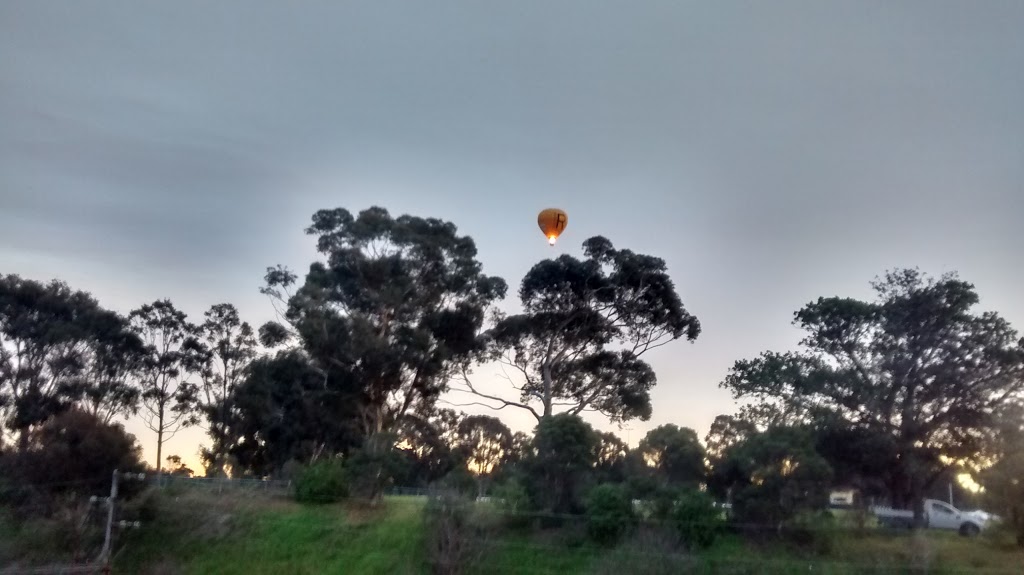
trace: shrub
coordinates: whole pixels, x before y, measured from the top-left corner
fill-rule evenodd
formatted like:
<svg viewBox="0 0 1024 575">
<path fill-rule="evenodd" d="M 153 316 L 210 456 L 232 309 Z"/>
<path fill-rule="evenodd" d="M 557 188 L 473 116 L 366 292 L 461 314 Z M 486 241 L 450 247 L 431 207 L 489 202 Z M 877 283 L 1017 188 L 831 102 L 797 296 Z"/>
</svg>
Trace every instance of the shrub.
<svg viewBox="0 0 1024 575">
<path fill-rule="evenodd" d="M 588 495 L 586 507 L 586 516 L 589 535 L 597 542 L 603 544 L 612 544 L 618 541 L 635 523 L 635 517 L 630 499 L 625 489 L 619 485 L 611 484 L 602 484 L 592 489 Z"/>
<path fill-rule="evenodd" d="M 824 509 L 828 506 L 828 489 L 833 473 L 827 461 L 815 451 L 812 438 L 807 430 L 794 427 L 776 427 L 747 438 L 731 447 L 716 466 L 710 481 L 720 494 L 731 493 L 733 519 L 748 529 L 772 526 L 778 528 L 800 513 Z"/>
<path fill-rule="evenodd" d="M 578 416 L 563 413 L 543 418 L 537 426 L 533 444 L 533 452 L 523 460 L 527 490 L 538 508 L 558 515 L 582 513 L 584 505 L 579 496 L 585 492 L 597 460 L 598 433 Z"/>
<path fill-rule="evenodd" d="M 347 461 L 348 476 L 352 495 L 376 503 L 383 495 L 385 490 L 394 483 L 394 477 L 403 475 L 407 468 L 407 461 L 395 447 L 397 434 L 389 432 L 381 432 L 366 438 L 362 446 L 351 453 Z"/>
<path fill-rule="evenodd" d="M 465 466 L 460 465 L 451 470 L 435 483 L 435 486 L 445 489 L 454 490 L 461 494 L 466 495 L 475 494 L 478 490 L 477 481 Z"/>
<path fill-rule="evenodd" d="M 506 527 L 519 528 L 525 527 L 531 523 L 531 502 L 528 492 L 521 482 L 515 478 L 511 478 L 493 489 L 492 493 L 497 507 L 502 514 Z"/>
<path fill-rule="evenodd" d="M 670 521 L 675 527 L 684 543 L 691 549 L 709 548 L 724 530 L 725 523 L 721 510 L 715 507 L 713 499 L 706 493 L 694 490 L 681 492 L 670 513 Z"/>
<path fill-rule="evenodd" d="M 295 481 L 295 497 L 298 502 L 319 504 L 336 502 L 348 496 L 348 484 L 345 469 L 340 459 L 325 459 L 314 463 L 306 467 L 299 472 Z"/>
<path fill-rule="evenodd" d="M 673 511 L 676 505 L 679 494 L 677 490 L 666 488 L 657 488 L 650 496 L 646 507 L 649 509 L 650 517 L 656 521 L 666 521 L 672 519 Z"/>
<path fill-rule="evenodd" d="M 838 534 L 838 525 L 833 515 L 828 510 L 819 512 L 805 512 L 797 514 L 782 530 L 786 542 L 821 555 L 831 554 L 835 547 L 836 538 Z"/>
<path fill-rule="evenodd" d="M 0 459 L 0 503 L 22 515 L 47 516 L 60 510 L 61 497 L 83 497 L 109 492 L 113 471 L 141 472 L 145 469 L 140 459 L 141 449 L 133 435 L 127 433 L 122 425 L 105 423 L 94 415 L 78 409 L 71 409 L 45 421 L 30 432 L 27 447 L 23 452 L 6 453 Z M 121 481 L 120 499 L 130 499 L 140 492 L 144 484 L 138 481 Z"/>
<path fill-rule="evenodd" d="M 471 522 L 472 504 L 470 500 L 452 491 L 445 491 L 430 497 L 424 511 L 426 554 L 431 573 L 449 575 L 456 575 L 466 572 L 480 552 L 479 534 Z"/>
<path fill-rule="evenodd" d="M 678 538 L 662 529 L 649 525 L 640 527 L 633 536 L 613 550 L 595 557 L 591 564 L 591 569 L 586 572 L 590 575 L 620 575 L 630 573 L 642 573 L 646 575 L 676 575 L 682 573 L 699 573 L 708 572 L 693 557 L 679 551 Z"/>
<path fill-rule="evenodd" d="M 146 523 L 152 523 L 157 519 L 159 512 L 159 506 L 161 491 L 166 495 L 171 488 L 163 488 L 149 487 L 138 496 L 132 500 L 125 502 L 120 508 L 120 513 L 126 519 L 136 520 Z"/>
</svg>

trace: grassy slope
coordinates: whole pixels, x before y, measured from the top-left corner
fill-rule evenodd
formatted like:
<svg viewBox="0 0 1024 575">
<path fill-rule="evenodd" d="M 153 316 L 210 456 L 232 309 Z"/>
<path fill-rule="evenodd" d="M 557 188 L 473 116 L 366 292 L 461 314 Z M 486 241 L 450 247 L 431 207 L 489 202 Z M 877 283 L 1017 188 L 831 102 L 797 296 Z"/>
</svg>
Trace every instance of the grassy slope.
<svg viewBox="0 0 1024 575">
<path fill-rule="evenodd" d="M 424 572 L 422 499 L 390 497 L 380 509 L 356 509 L 339 505 L 308 508 L 287 501 L 237 495 L 219 498 L 199 493 L 181 493 L 160 498 L 158 512 L 139 533 L 129 535 L 116 559 L 117 571 L 137 573 L 269 574 L 286 573 L 404 574 Z M 614 549 L 594 548 L 577 535 L 568 537 L 547 532 L 533 535 L 510 535 L 489 541 L 474 572 L 500 575 L 526 573 L 588 574 L 661 573 L 904 573 L 915 567 L 929 573 L 1024 573 L 1024 554 L 1009 547 L 996 546 L 985 540 L 959 538 L 955 534 L 930 532 L 920 536 L 843 538 L 828 559 L 808 557 L 777 549 L 759 549 L 729 537 L 698 557 L 671 556 L 657 551 L 656 545 Z"/>
<path fill-rule="evenodd" d="M 394 573 L 412 573 L 421 554 L 423 532 L 420 521 L 421 502 L 404 498 L 393 498 L 379 509 L 354 510 L 340 505 L 304 507 L 288 502 L 238 496 L 217 499 L 201 494 L 184 494 L 173 500 L 159 502 L 156 516 L 137 534 L 128 534 L 114 564 L 122 572 L 145 573 L 247 574 Z"/>
</svg>

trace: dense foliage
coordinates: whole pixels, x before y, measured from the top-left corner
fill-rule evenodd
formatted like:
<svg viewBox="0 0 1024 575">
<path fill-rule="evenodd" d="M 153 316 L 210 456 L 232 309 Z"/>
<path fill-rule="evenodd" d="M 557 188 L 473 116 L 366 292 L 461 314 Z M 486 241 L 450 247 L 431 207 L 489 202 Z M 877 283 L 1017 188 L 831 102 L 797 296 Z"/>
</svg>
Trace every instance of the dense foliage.
<svg viewBox="0 0 1024 575">
<path fill-rule="evenodd" d="M 304 503 L 322 504 L 336 502 L 348 496 L 348 488 L 347 475 L 343 463 L 340 459 L 324 459 L 312 463 L 301 470 L 294 479 L 295 499 Z"/>
<path fill-rule="evenodd" d="M 641 441 L 637 450 L 649 467 L 653 469 L 660 483 L 674 487 L 689 487 L 694 488 L 704 481 L 706 475 L 705 462 L 705 452 L 694 429 L 680 428 L 672 424 L 666 424 L 651 430 Z"/>
<path fill-rule="evenodd" d="M 326 259 L 312 263 L 303 282 L 292 296 L 288 291 L 299 278 L 282 268 L 268 270 L 265 292 L 285 304 L 284 316 L 302 348 L 325 375 L 328 386 L 338 386 L 355 411 L 354 415 L 364 436 L 391 430 L 407 414 L 430 409 L 453 375 L 483 346 L 479 334 L 490 305 L 505 296 L 505 280 L 483 274 L 472 238 L 458 235 L 455 225 L 441 220 L 404 215 L 394 219 L 385 209 L 374 206 L 354 216 L 343 208 L 317 211 L 307 233 L 317 237 L 317 249 Z M 282 332 L 278 327 L 267 327 L 263 333 Z"/>
<path fill-rule="evenodd" d="M 633 505 L 624 486 L 613 484 L 601 484 L 590 490 L 586 502 L 586 514 L 588 531 L 591 537 L 600 544 L 616 544 L 628 531 L 636 521 Z"/>
<path fill-rule="evenodd" d="M 778 427 L 758 434 L 729 448 L 709 479 L 709 488 L 715 495 L 733 501 L 733 518 L 739 522 L 756 529 L 781 525 L 801 512 L 822 509 L 828 505 L 828 491 L 833 474 L 829 464 L 815 451 L 811 434 L 803 428 Z"/>
<path fill-rule="evenodd" d="M 488 334 L 488 358 L 505 364 L 519 381 L 511 383 L 520 394 L 516 400 L 482 392 L 464 371 L 465 390 L 502 408 L 510 406 L 525 409 L 539 419 L 554 414 L 557 407 L 574 416 L 588 410 L 598 411 L 616 422 L 637 418 L 647 420 L 651 415 L 650 392 L 657 379 L 652 367 L 641 358 L 646 352 L 683 337 L 693 342 L 700 333 L 700 321 L 686 311 L 662 259 L 615 248 L 608 239 L 598 236 L 584 242 L 584 260 L 565 255 L 536 264 L 523 278 L 519 291 L 523 313 L 502 317 Z"/>
<path fill-rule="evenodd" d="M 896 506 L 913 505 L 918 521 L 923 520 L 923 494 L 955 461 L 974 458 L 982 453 L 985 437 L 993 426 L 995 410 L 1008 401 L 1019 400 L 1024 392 L 1024 340 L 995 312 L 972 313 L 972 309 L 980 300 L 973 286 L 950 273 L 936 280 L 911 269 L 891 271 L 872 285 L 878 297 L 872 302 L 837 297 L 820 298 L 795 313 L 795 323 L 807 332 L 801 352 L 766 352 L 756 359 L 738 361 L 722 384 L 738 397 L 770 407 L 783 417 L 809 423 L 821 421 L 867 431 L 876 440 L 884 437 L 891 443 L 891 472 L 883 481 Z"/>
<path fill-rule="evenodd" d="M 716 507 L 714 501 L 711 496 L 704 492 L 693 489 L 688 489 L 679 493 L 668 514 L 669 519 L 678 532 L 683 543 L 691 549 L 702 549 L 710 546 L 724 533 L 726 525 L 723 510 Z"/>
<path fill-rule="evenodd" d="M 568 414 L 559 414 L 543 418 L 537 426 L 533 443 L 533 451 L 524 462 L 531 499 L 539 509 L 557 514 L 568 513 L 580 513 L 583 509 L 583 497 L 592 478 L 590 472 L 596 461 L 597 434 L 590 425 L 577 416 Z"/>
<path fill-rule="evenodd" d="M 83 498 L 109 491 L 113 471 L 139 472 L 144 469 L 141 460 L 141 448 L 133 435 L 126 433 L 121 423 L 105 423 L 101 418 L 81 409 L 72 408 L 48 419 L 30 432 L 24 450 L 0 455 L 0 483 L 4 484 L 0 497 L 9 508 L 49 513 L 56 509 L 60 498 L 72 497 Z M 122 489 L 122 497 L 130 496 L 138 490 L 138 483 L 127 482 Z"/>
<path fill-rule="evenodd" d="M 0 276 L 0 406 L 8 429 L 19 434 L 19 450 L 27 448 L 30 433 L 35 426 L 79 403 L 106 421 L 118 414 L 134 413 L 139 393 L 127 383 L 128 376 L 137 366 L 142 349 L 138 337 L 129 330 L 125 319 L 113 312 L 103 309 L 90 294 L 73 290 L 63 282 L 55 281 L 45 284 L 15 275 Z"/>
</svg>

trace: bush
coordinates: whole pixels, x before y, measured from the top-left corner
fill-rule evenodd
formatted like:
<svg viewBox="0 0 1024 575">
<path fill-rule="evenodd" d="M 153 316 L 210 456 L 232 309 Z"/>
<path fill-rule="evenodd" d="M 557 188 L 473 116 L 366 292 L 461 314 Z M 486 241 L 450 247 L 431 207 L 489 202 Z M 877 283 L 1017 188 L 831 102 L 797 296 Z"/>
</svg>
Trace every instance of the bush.
<svg viewBox="0 0 1024 575">
<path fill-rule="evenodd" d="M 679 491 L 672 489 L 659 487 L 650 494 L 646 507 L 649 511 L 650 518 L 656 521 L 668 521 L 672 519 L 673 514 L 679 495 Z"/>
<path fill-rule="evenodd" d="M 43 563 L 70 562 L 93 555 L 102 545 L 104 533 L 101 513 L 89 513 L 90 504 L 87 500 L 78 496 L 62 495 L 55 498 L 49 517 L 36 515 L 21 519 L 13 516 L 5 509 L 0 512 L 0 564 L 8 565 Z M 14 572 L 21 572 L 14 566 Z"/>
<path fill-rule="evenodd" d="M 141 472 L 145 469 L 140 459 L 141 449 L 133 435 L 127 433 L 122 425 L 105 423 L 94 415 L 78 409 L 71 409 L 47 420 L 30 432 L 26 451 L 7 453 L 0 457 L 0 503 L 24 516 L 47 516 L 60 510 L 62 497 L 80 498 L 109 492 L 113 471 Z M 144 484 L 138 481 L 121 481 L 120 499 L 130 499 L 140 492 Z"/>
<path fill-rule="evenodd" d="M 829 488 L 833 472 L 827 461 L 814 449 L 813 441 L 807 429 L 792 427 L 776 427 L 752 436 L 730 447 L 716 467 L 711 481 L 722 494 L 731 490 L 732 518 L 749 530 L 753 525 L 755 530 L 767 526 L 780 527 L 800 513 L 824 509 L 828 506 Z"/>
<path fill-rule="evenodd" d="M 373 435 L 365 439 L 362 446 L 351 453 L 347 461 L 348 476 L 350 481 L 351 492 L 353 496 L 376 503 L 383 495 L 385 490 L 394 483 L 394 477 L 403 475 L 407 468 L 407 462 L 395 445 L 398 439 L 396 434 L 381 432 Z"/>
<path fill-rule="evenodd" d="M 479 542 L 480 536 L 471 522 L 472 510 L 472 502 L 463 496 L 450 491 L 446 491 L 430 498 L 424 510 L 426 554 L 431 573 L 450 575 L 456 575 L 466 572 L 477 557 L 481 549 Z"/>
<path fill-rule="evenodd" d="M 828 555 L 834 550 L 836 538 L 838 534 L 838 525 L 833 515 L 828 511 L 808 512 L 800 513 L 784 526 L 782 531 L 785 541 L 802 549 L 806 549 L 820 555 Z"/>
<path fill-rule="evenodd" d="M 721 510 L 715 507 L 713 499 L 707 494 L 703 492 L 693 490 L 680 493 L 677 501 L 670 512 L 670 521 L 675 527 L 680 537 L 687 546 L 692 549 L 708 548 L 724 531 L 725 523 Z"/>
<path fill-rule="evenodd" d="M 533 443 L 534 450 L 523 462 L 527 489 L 537 508 L 559 515 L 580 514 L 585 506 L 580 499 L 591 479 L 597 458 L 598 433 L 578 416 L 563 413 L 544 418 L 538 423 Z"/>
<path fill-rule="evenodd" d="M 435 483 L 434 486 L 444 489 L 457 491 L 459 493 L 467 496 L 478 493 L 477 483 L 474 477 L 465 466 L 461 465 L 456 467 L 446 474 Z"/>
<path fill-rule="evenodd" d="M 679 551 L 678 544 L 678 537 L 658 527 L 649 525 L 640 527 L 633 536 L 613 550 L 595 557 L 591 564 L 591 568 L 587 573 L 591 575 L 620 575 L 630 573 L 642 573 L 646 575 L 676 575 L 682 573 L 700 573 L 707 572 L 693 557 Z"/>
<path fill-rule="evenodd" d="M 340 459 L 326 459 L 314 463 L 306 467 L 299 472 L 295 480 L 295 497 L 298 502 L 320 504 L 336 502 L 348 497 L 348 483 L 345 469 Z"/>
<path fill-rule="evenodd" d="M 619 485 L 611 484 L 602 484 L 592 489 L 588 495 L 586 507 L 586 516 L 589 535 L 597 542 L 603 544 L 614 544 L 634 525 L 636 519 L 633 510 L 631 501 L 625 489 Z"/>
<path fill-rule="evenodd" d="M 497 507 L 502 514 L 506 527 L 521 528 L 528 526 L 531 522 L 531 502 L 527 490 L 519 480 L 512 478 L 491 490 Z"/>
</svg>

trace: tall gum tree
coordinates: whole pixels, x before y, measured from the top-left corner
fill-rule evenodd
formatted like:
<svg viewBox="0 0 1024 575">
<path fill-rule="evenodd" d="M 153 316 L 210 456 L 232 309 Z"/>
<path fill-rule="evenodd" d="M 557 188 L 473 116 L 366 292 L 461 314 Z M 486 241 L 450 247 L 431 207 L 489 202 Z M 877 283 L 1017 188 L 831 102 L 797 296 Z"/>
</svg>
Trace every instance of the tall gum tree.
<svg viewBox="0 0 1024 575">
<path fill-rule="evenodd" d="M 294 337 L 324 375 L 325 386 L 344 386 L 358 406 L 364 436 L 392 429 L 406 414 L 429 410 L 452 378 L 482 345 L 479 334 L 490 306 L 505 296 L 507 285 L 501 278 L 484 275 L 472 238 L 458 235 L 456 225 L 439 219 L 402 215 L 396 218 L 380 207 L 371 207 L 354 216 L 344 208 L 317 211 L 306 233 L 317 237 L 317 249 L 324 259 L 311 264 L 301 286 L 296 275 L 281 267 L 268 269 L 264 292 L 280 304 L 286 326 L 276 322 L 261 327 L 260 334 L 265 345 Z"/>
<path fill-rule="evenodd" d="M 140 307 L 130 313 L 129 318 L 133 327 L 142 339 L 145 347 L 145 354 L 138 373 L 142 403 L 142 418 L 145 425 L 157 435 L 157 448 L 155 464 L 158 482 L 162 472 L 162 446 L 184 427 L 198 423 L 196 409 L 198 386 L 187 379 L 200 369 L 200 359 L 195 353 L 195 340 L 199 334 L 199 328 L 188 321 L 186 314 L 178 309 L 168 300 L 164 299 Z"/>
<path fill-rule="evenodd" d="M 871 302 L 839 297 L 820 298 L 796 312 L 794 323 L 807 332 L 799 352 L 780 353 L 766 352 L 754 359 L 738 361 L 720 386 L 730 389 L 736 398 L 777 407 L 777 411 L 800 415 L 805 421 L 845 421 L 849 426 L 890 437 L 896 448 L 896 465 L 888 484 L 896 506 L 912 506 L 919 525 L 923 519 L 923 495 L 931 484 L 957 462 L 977 457 L 992 429 L 999 406 L 1020 399 L 1024 389 L 1024 342 L 1006 321 L 993 312 L 971 313 L 979 298 L 973 285 L 949 273 L 936 280 L 924 276 L 915 269 L 894 270 L 872 283 L 878 298 Z"/>
<path fill-rule="evenodd" d="M 619 422 L 635 418 L 646 420 L 651 416 L 650 391 L 656 383 L 656 374 L 642 357 L 646 352 L 684 337 L 692 343 L 700 333 L 700 323 L 684 307 L 662 259 L 614 247 L 610 241 L 598 235 L 583 242 L 584 260 L 567 255 L 539 262 L 524 276 L 519 291 L 523 313 L 498 318 L 488 335 L 488 351 L 480 360 L 500 362 L 515 396 L 486 393 L 473 381 L 468 370 L 463 371 L 458 390 L 486 400 L 461 405 L 482 405 L 496 410 L 511 407 L 527 410 L 539 420 L 558 411 L 574 415 L 593 410 Z"/>
<path fill-rule="evenodd" d="M 253 330 L 247 322 L 241 321 L 237 310 L 231 303 L 214 304 L 204 313 L 204 321 L 199 327 L 199 338 L 189 340 L 197 361 L 197 372 L 201 382 L 198 395 L 198 411 L 205 417 L 207 431 L 213 443 L 209 449 L 204 448 L 201 453 L 209 475 L 222 475 L 225 470 L 228 442 L 226 434 L 229 417 L 229 397 L 245 376 L 245 370 L 256 355 L 257 341 Z"/>
</svg>

